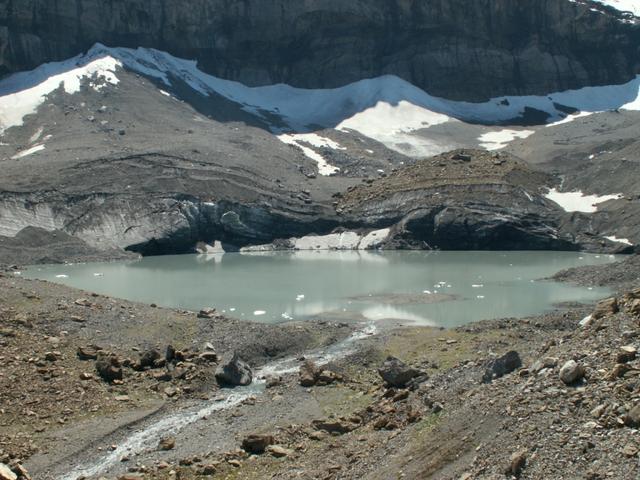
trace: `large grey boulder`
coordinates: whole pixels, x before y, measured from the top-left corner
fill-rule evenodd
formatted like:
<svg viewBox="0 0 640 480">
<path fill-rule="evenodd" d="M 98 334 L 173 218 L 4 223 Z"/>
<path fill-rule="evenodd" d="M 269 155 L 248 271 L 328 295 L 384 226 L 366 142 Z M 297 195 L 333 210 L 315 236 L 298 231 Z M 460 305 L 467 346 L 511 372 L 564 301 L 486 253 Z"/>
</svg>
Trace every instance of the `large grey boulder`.
<svg viewBox="0 0 640 480">
<path fill-rule="evenodd" d="M 482 378 L 482 383 L 491 383 L 494 379 L 499 378 L 512 372 L 522 366 L 522 362 L 519 355 L 516 351 L 509 351 L 504 355 L 490 361 L 487 366 Z"/>
<path fill-rule="evenodd" d="M 390 386 L 399 388 L 403 388 L 414 378 L 424 375 L 424 372 L 409 366 L 399 359 L 394 357 L 390 356 L 378 370 L 379 373 L 383 380 Z"/>
<path fill-rule="evenodd" d="M 253 379 L 253 373 L 249 365 L 242 360 L 236 352 L 230 357 L 223 361 L 217 368 L 215 374 L 216 379 L 220 385 L 227 386 L 245 386 L 251 384 Z"/>
<path fill-rule="evenodd" d="M 577 382 L 583 378 L 585 374 L 585 370 L 583 366 L 573 360 L 569 360 L 564 364 L 560 370 L 559 375 L 560 379 L 566 384 L 569 385 L 573 384 Z"/>
</svg>

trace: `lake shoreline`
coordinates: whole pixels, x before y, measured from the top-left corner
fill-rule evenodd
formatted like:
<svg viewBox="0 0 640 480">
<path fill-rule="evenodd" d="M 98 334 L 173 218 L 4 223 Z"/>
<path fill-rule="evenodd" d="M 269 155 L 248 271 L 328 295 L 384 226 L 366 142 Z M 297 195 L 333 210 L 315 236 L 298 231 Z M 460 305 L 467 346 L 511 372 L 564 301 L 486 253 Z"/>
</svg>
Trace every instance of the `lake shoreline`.
<svg viewBox="0 0 640 480">
<path fill-rule="evenodd" d="M 285 374 L 265 391 L 174 434 L 175 446 L 166 450 L 158 446 L 113 466 L 109 479 L 128 471 L 136 478 L 198 478 L 207 471 L 215 478 L 264 478 L 264 471 L 288 479 L 296 469 L 310 478 L 372 478 L 385 478 L 400 471 L 429 478 L 458 478 L 470 471 L 475 479 L 506 463 L 516 453 L 517 437 L 527 438 L 529 422 L 510 423 L 511 416 L 497 413 L 521 408 L 512 402 L 519 394 L 519 384 L 535 377 L 530 366 L 545 354 L 563 361 L 579 352 L 582 336 L 578 323 L 594 309 L 588 305 L 526 318 L 487 320 L 452 329 L 413 327 L 381 329 L 377 335 L 365 335 L 357 342 L 358 348 L 326 365 L 342 379 L 327 386 L 301 387 L 297 372 Z M 228 391 L 220 391 L 212 375 L 216 365 L 196 359 L 189 380 L 163 379 L 156 368 L 139 372 L 125 367 L 124 384 L 108 384 L 97 376 L 93 360 L 79 360 L 76 349 L 96 343 L 134 361 L 147 348 L 165 349 L 169 344 L 201 355 L 206 338 L 220 357 L 237 349 L 254 368 L 281 357 L 294 357 L 341 342 L 362 326 L 340 322 L 266 325 L 220 317 L 198 319 L 196 313 L 166 309 L 91 294 L 48 282 L 25 280 L 6 270 L 0 277 L 2 308 L 3 387 L 0 408 L 4 409 L 1 462 L 22 461 L 37 479 L 59 478 L 81 464 L 103 457 L 141 425 L 175 412 L 213 402 Z M 561 280 L 611 286 L 620 296 L 640 275 L 638 256 L 607 266 L 587 267 L 558 274 Z M 385 387 L 376 371 L 389 354 L 427 373 L 429 379 L 408 389 Z M 479 381 L 490 358 L 510 350 L 518 350 L 524 369 L 486 386 Z M 638 320 L 623 311 L 616 317 L 615 332 L 588 337 L 593 352 L 613 348 L 620 324 L 638 331 Z M 269 433 L 281 449 L 260 455 L 249 455 L 239 447 L 250 433 Z M 544 446 L 527 453 L 531 471 L 526 478 L 548 478 L 553 469 Z M 624 456 L 617 466 L 610 462 L 618 446 L 606 442 L 601 463 L 626 479 L 624 467 L 634 456 Z M 555 432 L 541 429 L 534 437 L 553 446 Z M 546 404 L 545 415 L 556 415 L 547 400 L 530 401 L 536 412 Z M 614 270 L 626 271 L 624 283 L 607 282 Z M 482 404 L 487 410 L 485 421 L 470 414 Z M 559 367 L 548 367 L 550 374 L 541 381 L 554 383 Z M 493 423 L 506 422 L 498 439 Z M 473 461 L 474 451 L 482 451 L 483 459 Z M 324 430 L 328 422 L 341 433 Z M 458 429 L 472 433 L 451 436 Z M 17 378 L 30 378 L 30 383 L 18 382 Z"/>
</svg>

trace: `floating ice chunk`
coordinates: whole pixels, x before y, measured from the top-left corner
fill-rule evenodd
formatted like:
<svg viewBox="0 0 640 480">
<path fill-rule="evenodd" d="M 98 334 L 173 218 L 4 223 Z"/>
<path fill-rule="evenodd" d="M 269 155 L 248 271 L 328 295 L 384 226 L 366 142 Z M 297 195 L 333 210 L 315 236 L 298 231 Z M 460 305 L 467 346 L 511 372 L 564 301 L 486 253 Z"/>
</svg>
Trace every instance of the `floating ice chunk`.
<svg viewBox="0 0 640 480">
<path fill-rule="evenodd" d="M 234 307 L 232 307 L 230 308 L 229 309 L 230 312 L 235 312 L 236 310 L 236 308 Z"/>
<path fill-rule="evenodd" d="M 482 284 L 474 284 L 473 283 L 472 288 L 482 288 L 485 286 Z"/>
<path fill-rule="evenodd" d="M 431 291 L 429 290 L 424 290 L 423 293 L 426 294 L 431 294 Z"/>
<path fill-rule="evenodd" d="M 477 295 L 476 298 L 479 299 L 483 299 L 486 297 L 483 295 Z"/>
<path fill-rule="evenodd" d="M 255 316 L 261 316 L 266 314 L 266 311 L 262 310 L 257 310 L 253 312 L 254 317 Z"/>
<path fill-rule="evenodd" d="M 97 272 L 92 274 L 94 275 L 92 276 L 97 277 L 101 277 L 105 275 L 102 273 Z"/>
<path fill-rule="evenodd" d="M 64 274 L 60 274 L 55 276 L 57 278 L 68 278 L 68 275 Z"/>
</svg>

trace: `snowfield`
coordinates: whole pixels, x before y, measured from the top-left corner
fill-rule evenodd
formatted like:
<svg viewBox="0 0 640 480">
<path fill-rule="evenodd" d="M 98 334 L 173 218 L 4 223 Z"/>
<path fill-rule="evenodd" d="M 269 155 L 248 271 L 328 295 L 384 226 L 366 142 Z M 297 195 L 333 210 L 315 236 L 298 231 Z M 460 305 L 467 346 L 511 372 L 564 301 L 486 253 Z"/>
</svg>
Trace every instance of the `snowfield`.
<svg viewBox="0 0 640 480">
<path fill-rule="evenodd" d="M 21 125 L 25 116 L 36 112 L 50 94 L 62 87 L 67 94 L 79 92 L 84 79 L 88 88 L 99 90 L 106 85 L 118 86 L 118 71 L 124 68 L 160 81 L 165 87 L 160 91 L 165 95 L 172 95 L 172 79 L 179 79 L 204 96 L 220 95 L 240 105 L 240 109 L 262 118 L 267 124 L 274 115 L 281 118 L 287 127 L 271 126 L 272 131 L 282 141 L 300 147 L 306 155 L 316 161 L 324 176 L 337 171 L 315 149 L 323 147 L 340 149 L 324 140 L 309 136 L 318 127 L 357 132 L 382 143 L 393 150 L 416 157 L 440 153 L 445 147 L 429 139 L 428 130 L 435 127 L 442 129 L 450 122 L 464 122 L 477 125 L 508 125 L 510 121 L 521 119 L 532 109 L 548 114 L 547 123 L 564 123 L 589 113 L 619 109 L 640 110 L 640 76 L 623 85 L 589 87 L 541 96 L 506 96 L 479 103 L 453 101 L 432 96 L 398 77 L 389 75 L 363 80 L 335 89 L 302 89 L 283 84 L 254 87 L 208 75 L 197 68 L 196 62 L 177 58 L 167 53 L 151 49 L 110 48 L 97 43 L 88 53 L 66 61 L 46 64 L 30 72 L 15 74 L 0 82 L 0 134 L 8 128 Z M 502 148 L 513 140 L 531 135 L 533 130 L 511 129 L 495 126 L 495 131 L 485 132 L 476 141 L 489 150 Z M 567 116 L 565 106 L 577 110 L 577 114 Z"/>
<path fill-rule="evenodd" d="M 614 194 L 601 196 L 595 195 L 585 195 L 582 191 L 566 192 L 560 192 L 554 188 L 549 191 L 545 196 L 548 199 L 556 203 L 567 212 L 575 212 L 592 213 L 596 212 L 598 208 L 598 204 L 611 200 L 615 200 L 623 198 L 623 194 Z"/>
<path fill-rule="evenodd" d="M 479 137 L 480 145 L 482 147 L 489 151 L 504 148 L 509 143 L 517 138 L 524 139 L 535 133 L 533 130 L 517 130 L 506 129 L 485 133 Z"/>
<path fill-rule="evenodd" d="M 79 93 L 83 79 L 94 79 L 91 87 L 99 91 L 105 82 L 116 86 L 119 81 L 115 74 L 117 68 L 123 65 L 115 58 L 108 55 L 93 55 L 89 54 L 85 57 L 81 56 L 68 61 L 45 64 L 32 71 L 15 74 L 0 82 L 0 135 L 8 128 L 21 125 L 25 116 L 36 113 L 38 107 L 46 101 L 46 96 L 62 87 L 67 94 Z"/>
<path fill-rule="evenodd" d="M 640 0 L 592 0 L 598 3 L 612 7 L 620 11 L 624 12 L 628 12 L 632 13 L 635 17 L 640 17 Z"/>
</svg>

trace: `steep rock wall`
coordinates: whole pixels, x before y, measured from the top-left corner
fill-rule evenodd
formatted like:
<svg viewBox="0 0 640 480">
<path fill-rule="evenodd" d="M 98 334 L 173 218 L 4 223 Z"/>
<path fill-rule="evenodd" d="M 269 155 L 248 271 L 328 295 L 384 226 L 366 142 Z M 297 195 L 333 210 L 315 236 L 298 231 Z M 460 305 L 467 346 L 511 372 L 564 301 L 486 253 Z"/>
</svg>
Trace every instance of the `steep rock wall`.
<svg viewBox="0 0 640 480">
<path fill-rule="evenodd" d="M 387 74 L 398 75 L 430 93 L 449 98 L 476 100 L 507 94 L 540 94 L 588 85 L 623 83 L 640 71 L 640 25 L 623 21 L 622 15 L 592 2 L 559 0 L 145 0 L 0 0 L 0 74 L 32 68 L 42 63 L 71 57 L 100 42 L 113 46 L 152 47 L 183 57 L 196 59 L 208 73 L 254 85 L 283 82 L 302 87 L 315 88 L 334 87 L 364 78 Z"/>
</svg>

